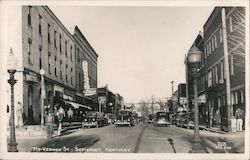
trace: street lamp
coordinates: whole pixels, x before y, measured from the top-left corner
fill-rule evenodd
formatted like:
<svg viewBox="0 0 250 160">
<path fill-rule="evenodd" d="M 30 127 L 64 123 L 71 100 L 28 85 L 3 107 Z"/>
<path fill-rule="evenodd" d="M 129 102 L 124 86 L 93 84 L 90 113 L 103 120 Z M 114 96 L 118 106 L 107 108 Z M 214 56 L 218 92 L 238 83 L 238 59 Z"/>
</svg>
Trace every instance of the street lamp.
<svg viewBox="0 0 250 160">
<path fill-rule="evenodd" d="M 204 147 L 202 147 L 201 143 L 201 139 L 199 133 L 199 114 L 198 103 L 197 84 L 197 80 L 199 76 L 198 68 L 201 61 L 201 56 L 202 52 L 193 44 L 193 45 L 189 51 L 188 54 L 188 63 L 191 68 L 191 77 L 193 78 L 194 98 L 194 135 L 192 149 L 190 152 L 193 153 L 205 153 L 206 151 Z"/>
<path fill-rule="evenodd" d="M 12 51 L 12 49 L 10 49 L 10 52 L 8 58 L 8 64 L 7 68 L 8 72 L 10 75 L 10 79 L 8 81 L 11 87 L 11 120 L 10 137 L 9 148 L 9 152 L 18 152 L 16 140 L 15 131 L 15 125 L 14 108 L 14 86 L 17 81 L 17 80 L 14 79 L 14 75 L 16 71 L 18 63 L 18 61 L 16 57 L 14 55 Z"/>
<path fill-rule="evenodd" d="M 44 125 L 44 106 L 45 92 L 44 80 L 44 76 L 45 72 L 44 69 L 42 69 L 40 70 L 41 80 L 41 125 Z"/>
</svg>

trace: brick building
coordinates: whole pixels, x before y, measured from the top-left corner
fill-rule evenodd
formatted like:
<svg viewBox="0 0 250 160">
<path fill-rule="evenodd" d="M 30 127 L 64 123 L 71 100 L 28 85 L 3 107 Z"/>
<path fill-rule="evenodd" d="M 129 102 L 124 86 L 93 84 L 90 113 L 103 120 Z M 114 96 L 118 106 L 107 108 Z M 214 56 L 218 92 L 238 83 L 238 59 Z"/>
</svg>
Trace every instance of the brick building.
<svg viewBox="0 0 250 160">
<path fill-rule="evenodd" d="M 214 116 L 216 111 L 218 110 L 221 116 L 222 124 L 222 129 L 227 130 L 227 106 L 231 106 L 230 112 L 232 112 L 231 115 L 234 115 L 237 108 L 241 108 L 245 112 L 245 7 L 225 7 L 226 35 L 225 34 L 226 39 L 223 42 L 222 15 L 222 7 L 216 7 L 208 19 L 203 28 L 204 30 L 204 44 L 205 62 L 204 60 L 205 79 L 206 83 L 205 86 L 207 97 L 207 106 L 209 110 L 210 120 L 209 126 L 215 126 Z M 229 86 L 230 90 L 229 91 L 231 95 L 231 104 L 227 104 L 226 102 L 229 97 L 226 96 L 226 78 L 225 70 L 229 70 L 229 77 L 230 82 Z M 225 51 L 224 46 L 227 45 L 229 64 L 229 68 L 226 68 L 225 64 L 225 60 L 224 53 Z"/>
<path fill-rule="evenodd" d="M 77 95 L 81 95 L 83 88 L 82 75 L 78 76 L 77 73 L 83 72 L 82 66 L 77 64 L 86 59 L 89 62 L 90 66 L 89 74 L 91 87 L 97 87 L 97 55 L 84 37 L 80 44 L 76 42 L 76 37 L 71 34 L 54 14 L 47 6 L 10 6 L 8 15 L 15 16 L 15 18 L 9 18 L 8 24 L 9 28 L 12 32 L 8 33 L 8 41 L 19 61 L 19 65 L 15 77 L 18 81 L 15 87 L 15 103 L 19 101 L 23 103 L 26 120 L 26 124 L 39 124 L 41 117 L 41 97 L 42 89 L 40 69 L 44 69 L 45 72 L 44 77 L 45 94 L 44 105 L 55 105 L 55 97 L 58 97 L 64 101 L 75 102 Z M 77 58 L 79 55 L 78 48 L 82 49 L 80 62 Z M 75 31 L 75 35 L 79 35 L 80 31 L 76 26 Z M 82 101 L 78 101 L 79 105 L 84 103 Z M 94 57 L 90 59 L 91 55 Z"/>
</svg>

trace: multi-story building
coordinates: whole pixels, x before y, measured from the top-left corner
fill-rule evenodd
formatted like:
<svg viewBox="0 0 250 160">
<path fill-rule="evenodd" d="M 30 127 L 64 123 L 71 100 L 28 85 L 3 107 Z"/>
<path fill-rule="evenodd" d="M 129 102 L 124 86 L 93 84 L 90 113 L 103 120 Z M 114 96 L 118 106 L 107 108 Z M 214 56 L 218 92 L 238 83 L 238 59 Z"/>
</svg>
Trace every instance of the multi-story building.
<svg viewBox="0 0 250 160">
<path fill-rule="evenodd" d="M 27 120 L 26 124 L 39 124 L 41 119 L 41 103 L 44 98 L 44 105 L 49 105 L 53 106 L 55 103 L 55 97 L 60 97 L 61 100 L 75 101 L 77 93 L 81 93 L 83 86 L 78 83 L 77 79 L 80 81 L 77 73 L 82 72 L 82 68 L 77 65 L 78 61 L 78 53 L 76 56 L 77 46 L 76 40 L 54 14 L 47 6 L 11 6 L 8 13 L 16 18 L 9 18 L 8 25 L 10 30 L 13 31 L 8 33 L 8 41 L 19 61 L 19 65 L 15 77 L 18 81 L 15 87 L 15 103 L 19 102 L 23 103 L 24 109 L 24 114 Z M 84 37 L 84 45 L 80 44 L 81 48 L 84 50 L 91 48 L 91 52 L 84 52 L 81 56 L 90 57 L 89 53 L 96 56 L 88 63 L 96 63 L 93 65 L 97 66 L 97 55 L 90 46 Z M 96 67 L 91 67 L 89 74 L 91 81 L 91 87 L 96 87 L 97 83 L 97 71 Z M 42 75 L 39 73 L 42 69 L 45 71 L 44 75 L 44 84 L 42 84 L 41 79 Z M 80 32 L 78 28 L 76 28 L 76 35 Z M 45 89 L 45 95 L 42 95 L 43 91 L 43 85 Z"/>
<path fill-rule="evenodd" d="M 204 52 L 205 54 L 204 61 L 205 83 L 206 81 L 205 87 L 207 98 L 208 111 L 210 116 L 209 125 L 214 126 L 215 125 L 214 118 L 215 113 L 219 112 L 222 122 L 222 128 L 227 131 L 227 119 L 229 118 L 227 112 L 230 110 L 232 117 L 235 113 L 235 109 L 239 108 L 245 112 L 245 7 L 216 7 L 208 19 L 203 28 L 204 30 Z M 223 15 L 221 11 L 225 9 L 225 29 L 222 26 Z M 228 60 L 229 66 L 225 65 L 225 55 L 228 51 Z M 228 94 L 232 96 L 227 96 Z M 226 80 L 228 77 L 228 81 Z M 231 101 L 227 101 L 231 99 Z"/>
<path fill-rule="evenodd" d="M 76 102 L 80 102 L 84 101 L 85 104 L 90 105 L 95 108 L 97 105 L 97 101 L 96 94 L 91 96 L 84 96 L 83 91 L 90 88 L 97 88 L 97 62 L 98 56 L 94 49 L 92 47 L 81 32 L 77 25 L 74 29 L 74 34 L 73 36 L 75 40 L 75 65 L 76 69 L 75 71 L 76 77 L 75 82 L 76 80 L 76 93 L 77 91 L 76 98 Z M 87 65 L 86 71 L 84 70 L 83 65 L 84 67 L 83 63 L 84 61 Z"/>
</svg>

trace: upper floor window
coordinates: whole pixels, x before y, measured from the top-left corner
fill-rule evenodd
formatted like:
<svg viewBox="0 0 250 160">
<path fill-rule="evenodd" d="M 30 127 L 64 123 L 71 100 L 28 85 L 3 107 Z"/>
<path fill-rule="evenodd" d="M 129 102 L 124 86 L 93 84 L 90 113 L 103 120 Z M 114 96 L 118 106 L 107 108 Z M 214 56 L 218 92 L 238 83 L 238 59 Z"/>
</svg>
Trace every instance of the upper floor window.
<svg viewBox="0 0 250 160">
<path fill-rule="evenodd" d="M 59 38 L 59 48 L 60 52 L 62 52 L 61 43 L 61 41 L 62 37 L 60 33 Z"/>
<path fill-rule="evenodd" d="M 208 73 L 208 87 L 211 87 L 212 85 L 212 73 L 211 69 Z"/>
<path fill-rule="evenodd" d="M 67 40 L 65 40 L 65 54 L 67 57 Z"/>
<path fill-rule="evenodd" d="M 220 44 L 223 40 L 223 35 L 222 28 L 220 28 Z"/>
<path fill-rule="evenodd" d="M 231 54 L 230 59 L 230 65 L 231 75 L 234 75 L 234 61 L 233 54 Z"/>
<path fill-rule="evenodd" d="M 42 33 L 42 29 L 41 24 L 42 18 L 39 14 L 39 35 L 43 34 Z"/>
<path fill-rule="evenodd" d="M 224 81 L 224 64 L 222 60 L 220 63 L 221 73 L 221 78 L 220 76 L 221 81 Z"/>
<path fill-rule="evenodd" d="M 233 23 L 232 16 L 230 16 L 229 19 L 229 27 L 231 33 L 233 30 Z"/>
<path fill-rule="evenodd" d="M 73 48 L 71 44 L 70 49 L 70 56 L 72 62 L 73 60 Z"/>
<path fill-rule="evenodd" d="M 217 37 L 218 36 L 214 35 L 214 41 L 215 47 L 216 49 L 218 45 L 217 42 Z"/>
<path fill-rule="evenodd" d="M 54 47 L 57 48 L 56 41 L 57 31 L 54 31 Z"/>
<path fill-rule="evenodd" d="M 50 24 L 48 24 L 48 43 L 51 43 L 50 36 Z"/>
<path fill-rule="evenodd" d="M 31 26 L 31 8 L 33 7 L 29 6 L 28 7 L 28 25 Z"/>
</svg>

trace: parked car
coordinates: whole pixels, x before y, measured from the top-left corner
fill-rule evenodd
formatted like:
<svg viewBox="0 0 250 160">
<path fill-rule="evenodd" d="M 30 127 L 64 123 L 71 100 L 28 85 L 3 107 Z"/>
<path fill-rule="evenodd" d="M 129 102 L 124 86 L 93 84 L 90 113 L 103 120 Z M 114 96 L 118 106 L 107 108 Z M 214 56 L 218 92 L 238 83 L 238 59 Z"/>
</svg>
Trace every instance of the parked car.
<svg viewBox="0 0 250 160">
<path fill-rule="evenodd" d="M 178 114 L 176 113 L 174 114 L 170 114 L 170 122 L 172 125 L 176 125 L 177 124 L 177 120 L 176 122 Z"/>
<path fill-rule="evenodd" d="M 134 124 L 132 113 L 130 110 L 120 110 L 118 113 L 118 114 L 115 120 L 115 123 L 114 123 L 116 127 L 123 126 L 127 126 L 132 127 Z"/>
<path fill-rule="evenodd" d="M 185 127 L 189 129 L 192 128 L 194 128 L 194 113 L 192 112 L 187 112 L 189 113 L 184 113 L 183 120 L 182 119 L 183 123 L 183 127 Z"/>
<path fill-rule="evenodd" d="M 155 126 L 169 126 L 171 124 L 169 120 L 169 113 L 167 112 L 158 112 L 155 114 L 154 125 Z"/>
<path fill-rule="evenodd" d="M 89 111 L 91 112 L 87 112 L 85 118 L 84 116 L 82 124 L 83 128 L 88 127 L 88 128 L 92 127 L 96 127 L 97 128 L 101 126 L 106 126 L 107 124 L 107 119 L 105 118 L 103 113 L 100 113 L 96 111 Z"/>
<path fill-rule="evenodd" d="M 183 119 L 183 114 L 185 113 L 178 113 L 176 119 L 176 126 L 181 127 L 182 127 L 183 123 L 182 121 Z"/>
</svg>

